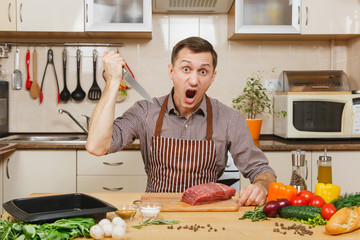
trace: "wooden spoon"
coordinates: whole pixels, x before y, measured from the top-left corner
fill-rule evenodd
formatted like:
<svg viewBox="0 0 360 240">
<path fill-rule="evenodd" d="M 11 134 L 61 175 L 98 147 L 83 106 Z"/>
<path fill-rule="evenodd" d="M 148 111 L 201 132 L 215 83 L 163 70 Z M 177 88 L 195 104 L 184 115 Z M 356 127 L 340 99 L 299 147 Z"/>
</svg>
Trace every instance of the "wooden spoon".
<svg viewBox="0 0 360 240">
<path fill-rule="evenodd" d="M 34 50 L 33 55 L 33 81 L 30 88 L 30 94 L 33 99 L 36 99 L 39 95 L 40 89 L 39 85 L 37 81 L 37 52 L 38 51 Z"/>
</svg>

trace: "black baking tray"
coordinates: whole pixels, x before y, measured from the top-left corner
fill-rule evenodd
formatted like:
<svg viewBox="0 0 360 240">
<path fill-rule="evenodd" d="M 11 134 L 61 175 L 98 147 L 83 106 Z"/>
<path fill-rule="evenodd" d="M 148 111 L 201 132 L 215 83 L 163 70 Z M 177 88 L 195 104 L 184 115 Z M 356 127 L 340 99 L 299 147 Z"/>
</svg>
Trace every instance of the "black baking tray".
<svg viewBox="0 0 360 240">
<path fill-rule="evenodd" d="M 49 196 L 26 198 L 19 198 L 3 203 L 3 206 L 6 211 L 17 220 L 22 222 L 38 224 L 54 222 L 58 219 L 80 217 L 87 217 L 94 218 L 96 222 L 97 222 L 106 217 L 106 213 L 118 210 L 114 206 L 104 201 L 88 195 L 80 193 L 75 193 L 73 194 L 66 194 Z"/>
</svg>

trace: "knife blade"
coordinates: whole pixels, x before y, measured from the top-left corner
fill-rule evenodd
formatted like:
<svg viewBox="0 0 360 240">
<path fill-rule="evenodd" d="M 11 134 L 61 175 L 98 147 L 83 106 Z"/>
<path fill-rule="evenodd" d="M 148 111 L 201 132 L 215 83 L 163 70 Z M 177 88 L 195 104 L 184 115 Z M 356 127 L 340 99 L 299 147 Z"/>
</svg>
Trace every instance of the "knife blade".
<svg viewBox="0 0 360 240">
<path fill-rule="evenodd" d="M 151 97 L 147 91 L 136 81 L 131 73 L 126 63 L 126 67 L 123 68 L 123 77 L 126 82 L 130 84 L 130 86 L 136 90 L 140 95 L 144 97 L 144 98 L 152 103 L 153 103 L 153 101 Z"/>
<path fill-rule="evenodd" d="M 133 87 L 139 94 L 152 103 L 154 103 L 151 97 L 148 93 L 134 78 L 130 70 L 123 68 L 123 79 Z M 104 69 L 102 75 L 105 81 L 107 79 L 105 70 Z M 126 66 L 128 69 L 127 63 Z"/>
</svg>

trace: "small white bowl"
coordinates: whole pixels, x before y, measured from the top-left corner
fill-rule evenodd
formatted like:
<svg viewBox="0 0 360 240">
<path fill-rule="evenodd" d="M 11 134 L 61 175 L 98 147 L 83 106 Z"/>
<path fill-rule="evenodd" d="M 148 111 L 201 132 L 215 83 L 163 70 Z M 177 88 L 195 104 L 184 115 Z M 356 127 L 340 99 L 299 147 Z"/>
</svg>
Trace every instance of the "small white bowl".
<svg viewBox="0 0 360 240">
<path fill-rule="evenodd" d="M 162 205 L 161 204 L 151 203 L 144 203 L 146 204 L 141 204 L 139 207 L 141 213 L 143 217 L 143 218 L 147 219 L 152 218 L 156 218 L 160 211 L 162 207 Z"/>
</svg>

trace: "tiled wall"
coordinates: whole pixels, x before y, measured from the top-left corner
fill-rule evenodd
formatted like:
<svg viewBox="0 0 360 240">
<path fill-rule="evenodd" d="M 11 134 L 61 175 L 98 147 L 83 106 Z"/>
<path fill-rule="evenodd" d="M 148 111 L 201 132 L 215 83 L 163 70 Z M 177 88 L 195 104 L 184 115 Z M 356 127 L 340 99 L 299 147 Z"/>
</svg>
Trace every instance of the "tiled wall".
<svg viewBox="0 0 360 240">
<path fill-rule="evenodd" d="M 126 45 L 119 50 L 132 69 L 137 79 L 149 92 L 153 96 L 165 95 L 170 91 L 172 84 L 167 75 L 167 66 L 170 60 L 171 49 L 175 43 L 186 37 L 195 35 L 206 38 L 213 44 L 219 55 L 218 72 L 216 80 L 208 91 L 209 96 L 216 98 L 231 107 L 231 100 L 239 95 L 245 85 L 246 78 L 257 70 L 264 71 L 264 78 L 277 78 L 282 70 L 326 70 L 331 68 L 331 41 L 228 41 L 227 36 L 227 15 L 223 14 L 213 15 L 171 15 L 155 14 L 153 18 L 153 39 L 137 39 L 119 40 Z M 47 71 L 44 84 L 44 101 L 40 105 L 38 99 L 33 100 L 26 89 L 16 90 L 10 90 L 10 132 L 79 132 L 83 131 L 67 116 L 58 114 L 58 109 L 62 108 L 71 112 L 81 123 L 85 124 L 85 119 L 80 114 L 91 115 L 96 103 L 91 102 L 86 99 L 79 103 L 73 101 L 57 104 L 56 97 L 56 85 L 53 71 L 50 67 Z M 356 55 L 351 49 L 360 48 L 360 39 L 349 41 L 335 41 L 334 48 L 334 69 L 348 70 L 351 77 L 360 83 L 360 75 L 355 72 L 359 71 L 360 54 Z M 83 88 L 87 93 L 92 83 L 92 47 L 82 47 L 83 54 L 81 69 L 81 83 Z M 67 78 L 70 91 L 74 90 L 76 86 L 76 47 L 68 47 L 69 54 Z M 116 115 L 120 114 L 142 97 L 133 90 L 129 90 L 127 99 L 123 102 L 116 105 Z M 38 81 L 41 81 L 46 62 L 47 51 L 50 47 L 37 47 L 38 57 Z M 62 47 L 53 47 L 54 52 L 55 64 L 61 91 L 63 87 L 62 63 L 61 58 Z M 0 59 L 0 64 L 8 70 L 7 78 L 10 82 L 12 72 L 14 68 L 14 50 L 8 59 Z M 261 134 L 273 134 L 272 117 L 268 114 L 261 116 L 264 121 Z M 25 54 L 27 49 L 34 50 L 34 46 L 21 47 L 21 70 L 23 74 L 23 86 L 25 86 L 26 75 Z M 109 49 L 98 47 L 99 54 L 97 79 L 101 88 L 105 87 L 101 76 L 102 67 L 101 58 L 103 52 Z M 274 67 L 276 72 L 270 72 Z M 354 61 L 358 64 L 353 66 Z"/>
</svg>

